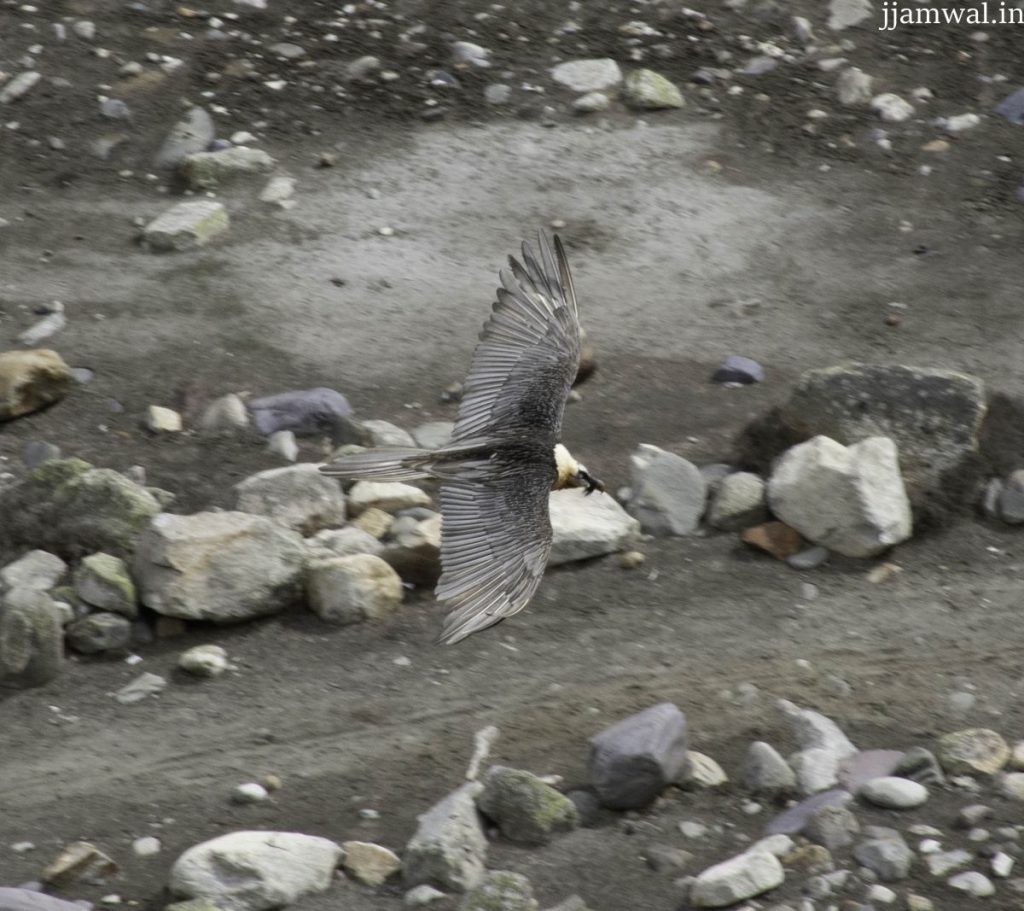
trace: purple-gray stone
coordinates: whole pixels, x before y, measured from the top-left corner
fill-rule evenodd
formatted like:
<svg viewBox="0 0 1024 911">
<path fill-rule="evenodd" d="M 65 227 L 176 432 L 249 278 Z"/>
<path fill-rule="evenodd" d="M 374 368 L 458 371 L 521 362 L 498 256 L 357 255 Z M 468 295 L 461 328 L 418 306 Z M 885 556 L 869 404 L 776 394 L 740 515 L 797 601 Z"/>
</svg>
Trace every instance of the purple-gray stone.
<svg viewBox="0 0 1024 911">
<path fill-rule="evenodd" d="M 589 765 L 590 780 L 603 806 L 613 809 L 639 809 L 651 803 L 668 784 L 679 778 L 687 763 L 687 727 L 685 715 L 672 703 L 661 703 L 624 719 L 591 738 Z"/>
<path fill-rule="evenodd" d="M 1005 117 L 1012 123 L 1018 125 L 1024 125 L 1024 88 L 1020 88 L 1007 97 L 995 107 L 995 111 Z"/>
<path fill-rule="evenodd" d="M 841 789 L 832 789 L 807 798 L 796 805 L 775 817 L 767 824 L 765 831 L 765 835 L 784 834 L 790 835 L 802 832 L 814 814 L 823 807 L 830 806 L 844 807 L 853 800 L 853 795 L 848 791 Z"/>
<path fill-rule="evenodd" d="M 735 383 L 750 384 L 764 381 L 764 369 L 759 363 L 752 359 L 743 356 L 731 355 L 723 360 L 712 376 L 712 381 L 719 383 Z"/>
<path fill-rule="evenodd" d="M 893 776 L 906 755 L 904 751 L 873 749 L 859 752 L 841 763 L 839 774 L 839 780 L 843 787 L 852 792 L 857 792 L 861 785 L 876 778 Z"/>
<path fill-rule="evenodd" d="M 322 432 L 333 428 L 337 422 L 351 416 L 353 412 L 347 400 L 340 392 L 324 387 L 288 392 L 249 401 L 249 408 L 256 426 L 260 432 L 266 435 L 283 430 L 290 430 L 298 434 Z"/>
</svg>

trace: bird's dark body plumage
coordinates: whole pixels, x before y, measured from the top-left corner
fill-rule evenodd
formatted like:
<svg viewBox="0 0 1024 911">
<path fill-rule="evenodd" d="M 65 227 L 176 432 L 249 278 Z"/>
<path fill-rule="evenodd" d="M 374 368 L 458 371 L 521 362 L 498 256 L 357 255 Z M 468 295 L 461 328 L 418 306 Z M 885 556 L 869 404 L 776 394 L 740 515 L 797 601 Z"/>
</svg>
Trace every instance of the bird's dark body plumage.
<svg viewBox="0 0 1024 911">
<path fill-rule="evenodd" d="M 559 440 L 565 402 L 577 374 L 581 346 L 577 304 L 565 253 L 557 236 L 553 246 L 542 233 L 536 249 L 524 242 L 522 263 L 510 258 L 508 267 L 500 272 L 501 286 L 473 357 L 451 442 L 440 450 L 381 450 L 345 457 L 322 469 L 328 474 L 384 480 L 435 476 L 442 481 L 440 497 L 443 520 L 441 555 L 443 571 L 435 593 L 450 609 L 441 640 L 452 643 L 518 612 L 529 602 L 544 572 L 552 540 L 547 498 L 560 473 L 554 452 Z"/>
</svg>

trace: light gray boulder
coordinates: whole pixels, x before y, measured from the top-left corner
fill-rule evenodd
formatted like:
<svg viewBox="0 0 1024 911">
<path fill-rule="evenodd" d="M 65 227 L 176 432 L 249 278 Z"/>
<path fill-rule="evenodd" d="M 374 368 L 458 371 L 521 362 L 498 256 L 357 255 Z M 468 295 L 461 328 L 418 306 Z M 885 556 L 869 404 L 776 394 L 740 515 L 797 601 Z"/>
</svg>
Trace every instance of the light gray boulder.
<svg viewBox="0 0 1024 911">
<path fill-rule="evenodd" d="M 301 463 L 294 465 L 258 472 L 235 485 L 235 507 L 238 511 L 266 516 L 283 525 L 309 536 L 325 528 L 334 528 L 344 524 L 346 517 L 346 499 L 338 479 L 323 475 L 315 463 Z"/>
<path fill-rule="evenodd" d="M 697 876 L 690 893 L 690 901 L 696 908 L 720 908 L 734 905 L 746 899 L 755 897 L 781 885 L 786 877 L 781 863 L 774 855 L 766 851 L 753 850 L 736 856 L 705 870 Z"/>
<path fill-rule="evenodd" d="M 885 437 L 872 437 L 847 447 L 827 437 L 819 436 L 788 450 L 779 460 L 767 487 L 772 513 L 813 542 L 850 557 L 870 557 L 908 539 L 912 532 L 911 507 L 903 484 L 895 442 Z"/>
<path fill-rule="evenodd" d="M 655 535 L 687 535 L 695 531 L 705 510 L 707 489 L 706 480 L 697 467 L 682 457 L 648 444 L 641 444 L 631 457 L 632 496 L 629 503 L 629 510 L 639 521 L 644 531 Z"/>
<path fill-rule="evenodd" d="M 33 550 L 0 569 L 0 590 L 18 588 L 26 588 L 37 591 L 48 591 L 55 587 L 67 570 L 67 565 L 60 557 L 43 550 Z"/>
<path fill-rule="evenodd" d="M 244 512 L 203 512 L 187 516 L 163 513 L 155 517 L 141 536 L 132 567 L 142 603 L 158 613 L 183 619 L 230 623 L 275 613 L 296 600 L 301 590 L 300 576 L 305 556 L 301 536 L 267 518 Z"/>
<path fill-rule="evenodd" d="M 419 817 L 417 830 L 407 845 L 403 858 L 403 878 L 407 886 L 436 883 L 444 888 L 457 892 L 465 892 L 479 885 L 484 878 L 487 843 L 475 800 L 483 786 L 478 782 L 468 782 L 444 798 Z"/>
<path fill-rule="evenodd" d="M 169 888 L 178 897 L 207 900 L 221 911 L 267 911 L 292 904 L 305 895 L 324 892 L 330 887 L 335 870 L 342 860 L 343 850 L 339 845 L 325 838 L 289 832 L 257 831 L 237 831 L 206 841 L 187 850 L 176 860 L 171 870 Z"/>
</svg>

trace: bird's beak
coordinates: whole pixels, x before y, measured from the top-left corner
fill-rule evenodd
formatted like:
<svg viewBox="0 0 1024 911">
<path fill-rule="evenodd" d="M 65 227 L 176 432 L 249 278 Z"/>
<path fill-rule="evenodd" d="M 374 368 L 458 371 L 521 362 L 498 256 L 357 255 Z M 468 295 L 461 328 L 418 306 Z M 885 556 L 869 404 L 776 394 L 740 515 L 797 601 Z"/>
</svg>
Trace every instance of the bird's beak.
<svg viewBox="0 0 1024 911">
<path fill-rule="evenodd" d="M 581 465 L 576 474 L 576 486 L 581 487 L 585 487 L 585 495 L 588 496 L 595 491 L 605 492 L 605 486 L 602 481 L 594 477 Z"/>
</svg>

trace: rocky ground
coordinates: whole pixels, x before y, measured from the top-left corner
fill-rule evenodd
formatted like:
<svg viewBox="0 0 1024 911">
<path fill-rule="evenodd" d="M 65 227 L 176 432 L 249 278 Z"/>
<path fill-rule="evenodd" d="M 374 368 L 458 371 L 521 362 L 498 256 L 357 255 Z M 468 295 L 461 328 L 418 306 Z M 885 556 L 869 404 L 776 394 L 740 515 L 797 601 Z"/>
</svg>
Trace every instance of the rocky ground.
<svg viewBox="0 0 1024 911">
<path fill-rule="evenodd" d="M 1024 27 L 910 27 L 886 33 L 867 0 L 713 5 L 240 2 L 6 2 L 0 5 L 0 349 L 0 377 L 31 376 L 28 387 L 3 389 L 4 408 L 27 413 L 0 424 L 1 617 L 0 886 L 32 885 L 67 899 L 158 908 L 195 894 L 226 911 L 295 908 L 578 908 L 947 909 L 1024 907 L 1019 859 L 1023 717 L 1018 636 L 1021 496 L 1021 284 Z M 449 650 L 433 645 L 441 614 L 429 594 L 437 531 L 429 495 L 319 487 L 302 468 L 344 443 L 387 439 L 394 429 L 439 434 L 458 406 L 444 391 L 462 377 L 502 259 L 538 226 L 555 226 L 567 243 L 598 368 L 567 412 L 566 441 L 616 496 L 578 523 L 575 500 L 556 508 L 557 558 L 529 612 Z M 341 391 L 354 413 L 279 428 L 261 421 L 260 398 L 319 387 Z M 476 736 L 490 724 L 499 730 L 473 784 L 451 799 L 454 827 L 416 819 L 464 783 Z M 251 830 L 298 835 L 237 837 L 204 880 L 210 839 Z M 921 371 L 809 372 L 850 361 L 917 366 Z M 755 376 L 711 377 L 729 354 L 754 359 Z M 434 836 L 458 850 L 438 867 L 427 845 Z M 0 890 L 0 907 L 23 910 L 32 896 Z M 168 551 L 192 569 L 166 573 Z"/>
</svg>

